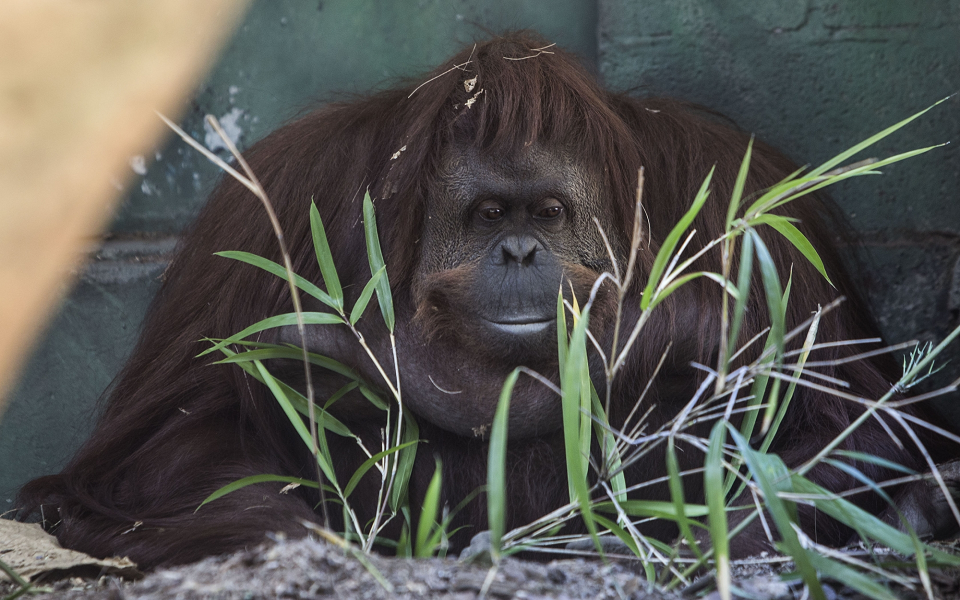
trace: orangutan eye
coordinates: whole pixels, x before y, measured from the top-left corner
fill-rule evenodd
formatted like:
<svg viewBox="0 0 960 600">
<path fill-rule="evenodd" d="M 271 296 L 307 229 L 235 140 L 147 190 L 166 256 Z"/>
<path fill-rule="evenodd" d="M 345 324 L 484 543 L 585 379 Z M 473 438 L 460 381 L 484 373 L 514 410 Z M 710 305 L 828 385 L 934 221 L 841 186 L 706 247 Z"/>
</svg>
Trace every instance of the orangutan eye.
<svg viewBox="0 0 960 600">
<path fill-rule="evenodd" d="M 536 214 L 536 218 L 544 220 L 551 220 L 560 217 L 564 210 L 563 205 L 558 201 L 554 199 L 549 199 L 544 205 L 540 207 Z"/>
<path fill-rule="evenodd" d="M 484 203 L 477 209 L 477 213 L 483 221 L 494 222 L 501 220 L 505 215 L 505 210 L 500 205 L 493 203 Z"/>
</svg>

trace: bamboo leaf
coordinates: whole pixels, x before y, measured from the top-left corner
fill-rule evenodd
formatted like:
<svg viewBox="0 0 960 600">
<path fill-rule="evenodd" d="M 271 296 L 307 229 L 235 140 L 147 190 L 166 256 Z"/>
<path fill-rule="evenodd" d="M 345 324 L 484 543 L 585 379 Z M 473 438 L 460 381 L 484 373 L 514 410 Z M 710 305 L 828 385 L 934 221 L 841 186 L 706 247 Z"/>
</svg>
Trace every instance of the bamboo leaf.
<svg viewBox="0 0 960 600">
<path fill-rule="evenodd" d="M 797 523 L 795 506 L 784 501 L 778 496 L 778 491 L 789 491 L 791 482 L 789 470 L 780 458 L 775 455 L 767 455 L 753 450 L 748 441 L 730 426 L 729 430 L 753 478 L 758 485 L 763 495 L 766 509 L 771 515 L 779 533 L 781 541 L 778 545 L 782 551 L 792 557 L 799 573 L 812 595 L 819 600 L 825 600 L 825 594 L 819 582 L 816 570 L 812 563 L 812 553 L 803 548 L 792 524 Z"/>
<path fill-rule="evenodd" d="M 705 277 L 715 282 L 724 287 L 725 291 L 734 298 L 738 298 L 739 292 L 730 282 L 724 280 L 722 276 L 712 272 L 701 271 L 687 274 L 677 278 L 661 291 L 657 295 L 656 299 L 648 305 L 648 309 L 651 309 L 663 301 L 678 288 L 690 281 L 701 277 Z"/>
<path fill-rule="evenodd" d="M 421 558 L 429 558 L 433 556 L 434 546 L 429 543 L 432 531 L 437 525 L 437 516 L 439 511 L 442 477 L 442 463 L 437 457 L 435 471 L 427 488 L 420 514 L 416 533 L 415 556 Z"/>
<path fill-rule="evenodd" d="M 385 267 L 381 267 L 371 278 L 364 287 L 349 316 L 349 321 L 351 325 L 355 325 L 366 309 L 371 299 L 374 292 L 379 285 L 382 278 L 386 276 L 386 272 Z"/>
<path fill-rule="evenodd" d="M 893 133 L 952 97 L 953 96 L 949 96 L 938 101 L 929 107 L 891 126 L 859 143 L 822 164 L 811 172 L 811 175 L 817 175 L 825 173 L 861 151 Z"/>
<path fill-rule="evenodd" d="M 714 166 L 710 171 L 701 186 L 690 208 L 670 232 L 664 241 L 656 256 L 649 276 L 647 285 L 644 290 L 641 302 L 641 309 L 647 309 L 654 293 L 680 239 L 689 227 L 703 206 L 709 194 L 709 186 L 715 170 Z"/>
<path fill-rule="evenodd" d="M 862 573 L 839 562 L 815 553 L 810 553 L 810 560 L 813 566 L 825 576 L 840 582 L 875 600 L 897 600 L 898 596 L 866 574 Z"/>
<path fill-rule="evenodd" d="M 579 506 L 585 524 L 593 537 L 598 550 L 602 553 L 590 507 L 590 496 L 586 478 L 587 473 L 584 466 L 590 455 L 584 456 L 582 452 L 581 429 L 581 416 L 590 417 L 581 413 L 582 385 L 583 366 L 587 364 L 586 343 L 586 333 L 590 313 L 584 312 L 576 319 L 570 342 L 569 349 L 561 380 L 561 401 L 563 422 L 564 444 L 569 489 L 571 501 Z"/>
<path fill-rule="evenodd" d="M 343 294 L 342 289 L 319 212 L 315 203 L 311 199 L 310 216 L 310 222 L 314 248 L 326 289 L 332 300 L 338 313 L 343 314 Z"/>
<path fill-rule="evenodd" d="M 384 321 L 391 333 L 394 331 L 395 319 L 391 290 L 379 241 L 374 208 L 368 189 L 364 197 L 363 204 L 364 228 L 367 251 L 371 274 L 375 275 L 383 270 L 382 276 L 378 281 L 376 288 L 378 300 Z"/>
<path fill-rule="evenodd" d="M 288 273 L 284 267 L 270 260 L 251 253 L 240 251 L 222 251 L 214 253 L 215 255 L 243 262 L 262 269 L 286 281 Z M 295 274 L 295 282 L 296 287 L 334 309 L 338 308 L 332 297 L 311 282 L 300 276 Z"/>
<path fill-rule="evenodd" d="M 752 273 L 753 257 L 753 241 L 751 235 L 742 236 L 742 244 L 737 283 L 737 293 L 733 318 L 729 333 L 728 348 L 735 348 L 739 338 L 739 334 L 747 307 L 749 296 Z"/>
<path fill-rule="evenodd" d="M 709 511 L 709 531 L 714 553 L 717 587 L 722 600 L 732 599 L 732 580 L 731 576 L 727 518 L 725 507 L 724 470 L 722 461 L 723 457 L 723 444 L 725 440 L 726 424 L 723 420 L 718 420 L 713 427 L 709 438 L 708 449 L 704 466 L 704 491 Z"/>
<path fill-rule="evenodd" d="M 562 379 L 568 351 L 568 336 L 566 320 L 566 313 L 562 293 L 562 286 L 558 295 L 557 306 L 557 333 L 559 374 Z"/>
<path fill-rule="evenodd" d="M 215 364 L 237 364 L 259 360 L 283 359 L 296 360 L 302 360 L 302 351 L 298 348 L 278 346 L 274 348 L 264 348 L 253 350 L 249 350 L 231 355 L 226 358 L 216 362 Z M 340 362 L 325 356 L 313 353 L 307 353 L 308 361 L 315 365 L 357 381 L 359 377 L 356 372 Z"/>
<path fill-rule="evenodd" d="M 637 556 L 641 556 L 641 552 L 632 536 L 616 523 L 600 515 L 595 514 L 594 518 L 599 525 L 607 529 L 629 548 L 632 553 Z"/>
<path fill-rule="evenodd" d="M 344 489 L 343 497 L 348 498 L 352 493 L 360 482 L 363 476 L 383 458 L 392 455 L 409 446 L 416 443 L 416 441 L 411 441 L 386 449 L 367 458 L 353 474 Z"/>
<path fill-rule="evenodd" d="M 313 439 L 305 424 L 274 377 L 268 372 L 261 362 L 257 361 L 254 364 L 268 387 L 281 406 L 288 419 L 294 427 L 308 449 L 313 453 Z M 315 457 L 320 467 L 327 479 L 336 485 L 336 476 L 328 457 L 318 452 Z"/>
<path fill-rule="evenodd" d="M 259 483 L 276 482 L 291 484 L 298 484 L 306 487 L 319 488 L 318 482 L 297 477 L 266 474 L 243 477 L 220 488 L 205 498 L 196 509 L 195 512 L 205 505 L 230 493 L 248 486 Z"/>
<path fill-rule="evenodd" d="M 251 335 L 268 329 L 286 326 L 297 326 L 297 313 L 286 313 L 264 319 L 227 338 L 216 343 L 211 347 L 196 356 L 200 357 L 218 351 L 231 344 L 238 342 Z M 318 312 L 303 312 L 302 317 L 305 325 L 343 324 L 343 319 L 334 314 Z"/>
<path fill-rule="evenodd" d="M 739 170 L 728 208 L 725 227 L 725 231 L 730 232 L 737 211 L 740 206 L 751 159 L 754 138 L 752 135 Z"/>
<path fill-rule="evenodd" d="M 651 517 L 665 519 L 672 521 L 686 520 L 692 526 L 703 526 L 692 519 L 709 516 L 709 510 L 706 505 L 689 503 L 684 503 L 679 508 L 674 502 L 646 500 L 627 500 L 618 503 L 626 514 L 636 517 Z M 615 514 L 615 508 L 612 502 L 598 502 L 595 506 L 595 511 Z"/>
<path fill-rule="evenodd" d="M 765 292 L 771 324 L 770 335 L 777 349 L 777 356 L 782 356 L 784 343 L 784 311 L 782 303 L 782 289 L 776 264 L 763 241 L 754 229 L 749 229 L 746 234 L 752 237 L 757 260 L 760 267 L 761 277 Z"/>
<path fill-rule="evenodd" d="M 675 441 L 672 435 L 668 440 L 666 462 L 669 488 L 675 511 L 678 515 L 683 514 L 685 502 L 684 498 L 683 485 L 679 472 L 679 466 L 676 451 Z M 698 545 L 687 520 L 678 518 L 677 522 L 681 535 L 690 549 L 700 560 L 704 557 Z"/>
<path fill-rule="evenodd" d="M 325 410 L 333 402 L 330 399 L 324 407 L 318 407 L 317 424 L 327 430 L 344 437 L 357 437 L 345 425 Z M 309 416 L 309 411 L 306 397 L 296 390 L 283 382 L 275 379 L 276 383 L 280 388 L 300 415 Z M 237 365 L 258 382 L 265 384 L 263 378 L 251 361 L 236 361 Z M 352 382 L 340 390 L 348 391 L 358 386 L 357 382 Z M 226 348 L 222 350 L 230 358 L 236 355 Z M 321 435 L 318 440 L 322 442 L 326 439 Z M 300 355 L 296 350 L 298 360 Z M 240 353 L 246 355 L 250 353 Z"/>
<path fill-rule="evenodd" d="M 755 223 L 760 223 L 769 225 L 775 229 L 800 251 L 809 262 L 814 265 L 831 286 L 835 287 L 827 272 L 821 259 L 813 246 L 806 237 L 785 217 L 769 214 L 765 214 L 757 217 L 751 221 L 751 225 Z"/>
<path fill-rule="evenodd" d="M 507 492 L 506 485 L 506 459 L 510 400 L 520 372 L 519 367 L 510 373 L 503 384 L 492 426 L 488 446 L 487 495 L 488 526 L 490 531 L 490 552 L 494 560 L 498 560 L 502 547 L 502 538 L 505 532 Z"/>
<path fill-rule="evenodd" d="M 396 511 L 406 503 L 408 486 L 416 459 L 419 446 L 420 436 L 419 426 L 414 416 L 407 411 L 403 411 L 403 420 L 402 442 L 404 446 L 399 453 L 395 483 L 391 493 L 390 504 L 392 510 Z"/>
</svg>

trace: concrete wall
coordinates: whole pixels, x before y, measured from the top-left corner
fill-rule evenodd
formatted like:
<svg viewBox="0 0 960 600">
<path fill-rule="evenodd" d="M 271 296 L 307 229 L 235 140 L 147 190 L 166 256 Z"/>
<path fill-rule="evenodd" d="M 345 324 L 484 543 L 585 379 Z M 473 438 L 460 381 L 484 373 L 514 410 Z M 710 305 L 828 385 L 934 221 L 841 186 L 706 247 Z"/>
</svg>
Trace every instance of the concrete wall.
<svg viewBox="0 0 960 600">
<path fill-rule="evenodd" d="M 491 30 L 531 27 L 584 56 L 612 87 L 683 97 L 719 110 L 803 163 L 820 161 L 960 88 L 960 0 L 886 0 L 721 2 L 717 0 L 638 1 L 634 0 L 404 0 L 328 0 L 309 2 L 265 0 L 256 3 L 217 67 L 190 102 L 183 128 L 203 139 L 202 114 L 215 113 L 243 148 L 301 112 L 342 92 L 361 93 L 431 67 L 461 45 Z M 124 361 L 180 231 L 190 220 L 217 179 L 217 171 L 183 144 L 171 141 L 150 156 L 130 158 L 137 176 L 104 242 L 39 345 L 0 424 L 0 513 L 11 504 L 14 490 L 29 478 L 56 471 L 83 440 L 92 426 L 95 402 Z M 835 191 L 835 196 L 854 227 L 864 235 L 868 250 L 865 283 L 890 340 L 940 338 L 957 323 L 960 301 L 960 157 L 952 146 L 890 169 L 882 178 L 862 179 Z M 875 151 L 879 155 L 949 140 L 960 141 L 960 101 L 952 99 Z"/>
<path fill-rule="evenodd" d="M 188 102 L 188 113 L 181 126 L 200 140 L 206 137 L 202 116 L 214 113 L 242 149 L 283 123 L 326 100 L 369 91 L 428 70 L 464 45 L 488 36 L 486 32 L 531 27 L 584 57 L 588 63 L 595 66 L 597 11 L 595 0 L 312 0 L 263 0 L 256 2 L 215 69 Z M 171 140 L 148 156 L 131 157 L 131 168 L 137 176 L 127 192 L 111 230 L 35 350 L 0 424 L 0 514 L 10 507 L 17 488 L 32 477 L 57 471 L 88 435 L 94 423 L 96 402 L 123 364 L 137 336 L 138 328 L 181 231 L 196 213 L 217 180 L 219 171 L 182 142 Z"/>
<path fill-rule="evenodd" d="M 681 97 L 711 107 L 733 118 L 742 128 L 784 150 L 800 164 L 818 164 L 862 140 L 960 90 L 960 3 L 956 0 L 817 0 L 730 2 L 715 0 L 682 0 L 659 3 L 607 0 L 600 3 L 598 49 L 600 70 L 609 85 L 645 94 Z M 945 142 L 953 144 L 885 169 L 883 176 L 858 178 L 831 191 L 835 199 L 863 242 L 862 268 L 857 269 L 889 343 L 911 340 L 939 341 L 960 323 L 960 118 L 960 97 L 954 97 L 895 135 L 864 153 L 862 157 L 880 157 Z M 946 384 L 960 376 L 960 343 L 954 343 L 938 381 Z M 939 404 L 960 425 L 960 398 L 955 394 Z"/>
</svg>

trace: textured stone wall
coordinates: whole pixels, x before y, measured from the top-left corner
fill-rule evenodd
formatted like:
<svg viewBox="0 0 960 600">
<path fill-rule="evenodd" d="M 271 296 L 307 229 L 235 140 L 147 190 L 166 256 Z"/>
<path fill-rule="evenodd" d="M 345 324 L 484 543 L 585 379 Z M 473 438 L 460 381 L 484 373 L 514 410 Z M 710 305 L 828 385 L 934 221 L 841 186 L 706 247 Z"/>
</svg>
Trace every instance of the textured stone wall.
<svg viewBox="0 0 960 600">
<path fill-rule="evenodd" d="M 728 2 L 713 0 L 681 0 L 673 2 L 638 2 L 631 0 L 603 0 L 599 6 L 598 45 L 599 69 L 609 86 L 644 94 L 680 97 L 715 109 L 734 119 L 739 126 L 782 149 L 800 164 L 818 164 L 860 141 L 960 90 L 960 3 L 956 0 L 819 0 Z M 864 245 L 860 264 L 852 263 L 875 309 L 881 328 L 890 343 L 910 340 L 939 341 L 960 323 L 960 167 L 960 97 L 954 97 L 859 157 L 880 157 L 945 142 L 954 143 L 883 170 L 885 175 L 857 178 L 834 189 L 831 193 Z M 960 377 L 960 344 L 955 343 L 938 381 L 946 384 Z M 956 393 L 940 402 L 940 408 L 960 424 L 960 400 Z"/>
</svg>

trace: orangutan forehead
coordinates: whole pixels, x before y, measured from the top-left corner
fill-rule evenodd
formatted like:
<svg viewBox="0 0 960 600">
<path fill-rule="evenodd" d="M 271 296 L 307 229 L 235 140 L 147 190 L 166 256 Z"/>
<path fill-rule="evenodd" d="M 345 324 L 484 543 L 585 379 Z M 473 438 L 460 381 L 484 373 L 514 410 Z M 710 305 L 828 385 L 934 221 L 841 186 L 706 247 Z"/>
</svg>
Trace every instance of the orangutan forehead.
<svg viewBox="0 0 960 600">
<path fill-rule="evenodd" d="M 506 155 L 485 152 L 469 145 L 451 146 L 445 151 L 440 174 L 440 185 L 450 191 L 460 200 L 482 196 L 571 196 L 570 201 L 587 202 L 596 201 L 599 194 L 599 178 L 593 169 L 574 157 L 572 150 L 558 146 L 549 147 L 538 144 L 533 144 Z"/>
</svg>

